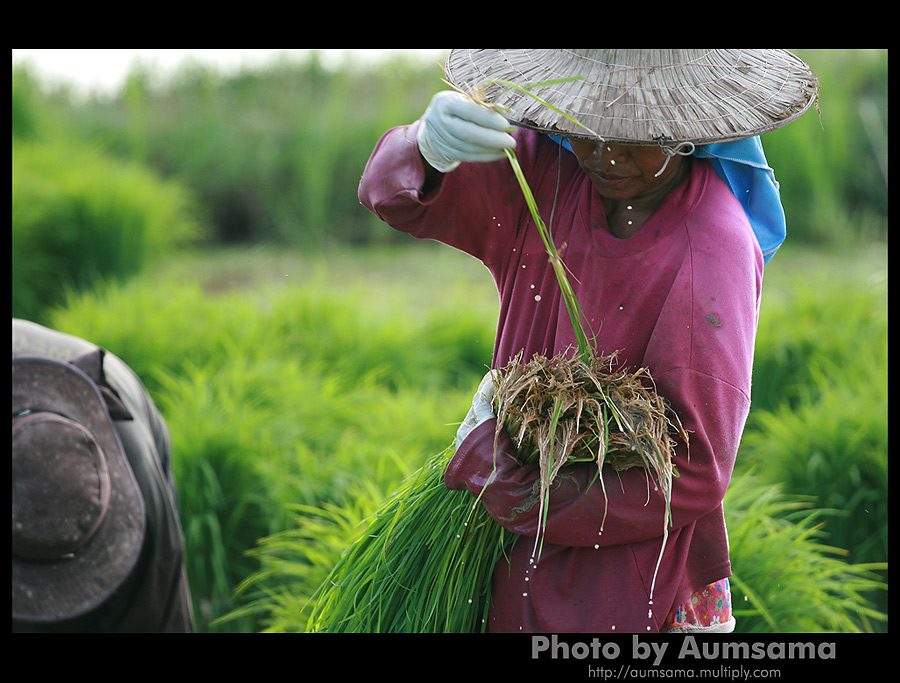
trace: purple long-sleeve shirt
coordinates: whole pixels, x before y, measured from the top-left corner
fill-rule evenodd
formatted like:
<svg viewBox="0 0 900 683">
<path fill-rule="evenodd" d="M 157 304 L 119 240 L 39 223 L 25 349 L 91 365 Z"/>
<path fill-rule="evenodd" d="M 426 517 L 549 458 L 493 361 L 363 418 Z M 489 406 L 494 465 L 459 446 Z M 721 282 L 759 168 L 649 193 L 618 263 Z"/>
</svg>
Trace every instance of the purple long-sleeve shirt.
<svg viewBox="0 0 900 683">
<path fill-rule="evenodd" d="M 658 632 L 670 609 L 687 599 L 693 591 L 731 574 L 722 504 L 750 404 L 751 369 L 764 261 L 746 216 L 734 195 L 704 160 L 691 159 L 691 173 L 630 239 L 618 239 L 608 229 L 602 200 L 571 155 L 546 136 L 518 129 L 516 154 L 547 223 L 552 213 L 552 232 L 601 353 L 617 352 L 621 366 L 649 368 L 660 394 L 668 400 L 690 434 L 690 451 L 681 444 L 675 457 L 680 476 L 674 481 L 671 500 L 672 521 L 662 558 L 665 501 L 642 470 L 604 471 L 604 486 L 590 485 L 596 466 L 568 465 L 551 497 L 542 550 L 536 564 L 531 563 L 539 509 L 520 510 L 537 477 L 537 466 L 519 466 L 510 440 L 502 433 L 494 479 L 481 500 L 494 519 L 531 542 L 518 542 L 495 571 L 489 630 L 560 632 Z M 392 227 L 420 238 L 435 239 L 479 258 L 493 275 L 501 298 L 493 363 L 499 368 L 518 353 L 552 355 L 576 346 L 575 335 L 551 265 L 508 162 L 466 164 L 427 183 L 424 163 L 416 147 L 416 123 L 388 131 L 376 145 L 359 186 L 360 201 Z M 444 476 L 448 487 L 479 494 L 494 468 L 494 419 L 479 426 L 461 443 Z"/>
</svg>

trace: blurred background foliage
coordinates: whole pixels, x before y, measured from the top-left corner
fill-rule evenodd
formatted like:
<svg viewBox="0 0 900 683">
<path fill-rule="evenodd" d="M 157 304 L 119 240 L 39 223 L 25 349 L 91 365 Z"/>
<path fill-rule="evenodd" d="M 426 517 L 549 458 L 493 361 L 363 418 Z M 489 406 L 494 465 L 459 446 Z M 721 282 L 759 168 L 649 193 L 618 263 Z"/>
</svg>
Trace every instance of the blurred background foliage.
<svg viewBox="0 0 900 683">
<path fill-rule="evenodd" d="M 357 205 L 356 185 L 374 142 L 386 128 L 416 120 L 434 92 L 444 87 L 440 65 L 398 56 L 374 66 L 353 65 L 327 70 L 315 53 L 303 60 L 282 59 L 259 71 L 246 71 L 226 76 L 196 63 L 163 81 L 141 68 L 132 72 L 118 96 L 74 101 L 62 90 L 41 101 L 41 116 L 28 101 L 37 90 L 26 69 L 13 72 L 13 139 L 32 138 L 53 127 L 64 127 L 67 135 L 102 148 L 115 158 L 142 162 L 164 177 L 176 177 L 197 195 L 206 211 L 212 240 L 243 243 L 276 240 L 285 244 L 308 246 L 329 242 L 369 244 L 397 238 Z M 887 50 L 796 50 L 820 77 L 819 106 L 794 124 L 765 136 L 766 153 L 781 182 L 792 241 L 822 243 L 882 236 L 887 212 Z"/>
<path fill-rule="evenodd" d="M 12 313 L 101 343 L 135 368 L 164 412 L 171 431 L 196 612 L 201 630 L 303 630 L 305 601 L 383 494 L 450 441 L 490 357 L 498 307 L 490 278 L 479 263 L 450 250 L 416 242 L 387 228 L 359 205 L 355 190 L 371 149 L 386 128 L 414 121 L 443 83 L 439 65 L 396 57 L 386 63 L 328 68 L 314 55 L 228 75 L 195 64 L 166 79 L 136 68 L 116 94 L 88 97 L 42 83 L 27 67 L 14 67 L 12 83 Z M 758 632 L 886 630 L 887 491 L 887 50 L 795 50 L 819 74 L 819 108 L 762 140 L 781 186 L 788 223 L 788 242 L 767 268 L 754 371 L 754 401 L 727 507 L 740 629 Z"/>
</svg>

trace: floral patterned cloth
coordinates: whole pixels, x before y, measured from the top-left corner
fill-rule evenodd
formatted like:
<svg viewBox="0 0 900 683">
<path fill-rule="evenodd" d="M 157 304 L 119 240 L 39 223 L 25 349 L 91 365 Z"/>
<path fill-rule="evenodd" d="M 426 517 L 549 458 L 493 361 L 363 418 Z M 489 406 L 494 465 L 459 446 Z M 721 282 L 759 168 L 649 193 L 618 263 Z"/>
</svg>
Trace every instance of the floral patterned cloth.
<svg viewBox="0 0 900 683">
<path fill-rule="evenodd" d="M 689 600 L 670 612 L 661 630 L 663 632 L 695 631 L 699 630 L 710 631 L 721 631 L 732 630 L 734 623 L 732 614 L 730 585 L 727 578 L 709 585 L 693 593 Z"/>
</svg>

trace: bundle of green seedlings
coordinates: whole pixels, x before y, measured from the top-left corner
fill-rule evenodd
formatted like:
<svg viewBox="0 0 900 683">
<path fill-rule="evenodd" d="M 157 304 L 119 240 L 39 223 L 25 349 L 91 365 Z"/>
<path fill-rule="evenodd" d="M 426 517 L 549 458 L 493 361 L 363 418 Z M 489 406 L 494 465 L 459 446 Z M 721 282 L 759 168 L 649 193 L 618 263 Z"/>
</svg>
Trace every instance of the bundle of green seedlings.
<svg viewBox="0 0 900 683">
<path fill-rule="evenodd" d="M 490 603 L 491 574 L 513 536 L 491 519 L 481 505 L 474 505 L 468 492 L 448 490 L 444 484 L 443 474 L 455 450 L 452 445 L 432 458 L 380 504 L 366 522 L 364 531 L 344 553 L 313 597 L 313 607 L 307 627 L 308 632 L 354 633 L 471 633 L 484 631 Z"/>
<path fill-rule="evenodd" d="M 356 541 L 347 549 L 317 592 L 307 630 L 318 632 L 471 632 L 485 630 L 493 568 L 517 537 L 501 527 L 468 492 L 447 490 L 442 475 L 454 451 L 454 445 L 430 461 L 379 506 Z M 604 466 L 618 471 L 641 466 L 664 494 L 668 511 L 661 523 L 664 550 L 668 532 L 672 477 L 677 475 L 673 460 L 677 437 L 687 443 L 687 433 L 655 389 L 647 369 L 629 370 L 615 367 L 615 355 L 598 356 L 582 323 L 583 315 L 561 259 L 512 149 L 507 155 L 550 259 L 578 341 L 577 353 L 562 353 L 552 358 L 538 355 L 524 363 L 521 354 L 494 373 L 497 428 L 508 430 L 521 462 L 539 464 L 541 529 L 546 525 L 551 487 L 561 468 L 572 463 L 594 463 L 602 487 Z M 533 554 L 540 555 L 543 533 L 537 533 Z M 470 97 L 488 107 L 479 89 Z M 509 87 L 520 88 L 513 83 L 497 81 Z"/>
</svg>

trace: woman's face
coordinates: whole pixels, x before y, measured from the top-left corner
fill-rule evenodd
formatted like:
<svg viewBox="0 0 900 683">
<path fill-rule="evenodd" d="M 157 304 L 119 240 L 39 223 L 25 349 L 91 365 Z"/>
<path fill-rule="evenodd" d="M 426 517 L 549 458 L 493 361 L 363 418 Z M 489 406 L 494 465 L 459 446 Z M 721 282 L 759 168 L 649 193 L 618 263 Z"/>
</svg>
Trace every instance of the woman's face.
<svg viewBox="0 0 900 683">
<path fill-rule="evenodd" d="M 660 199 L 669 193 L 683 178 L 687 165 L 684 157 L 677 155 L 672 157 L 662 174 L 656 176 L 666 163 L 666 155 L 659 146 L 626 145 L 570 138 L 569 142 L 582 168 L 599 194 L 606 199 L 621 200 Z"/>
</svg>

